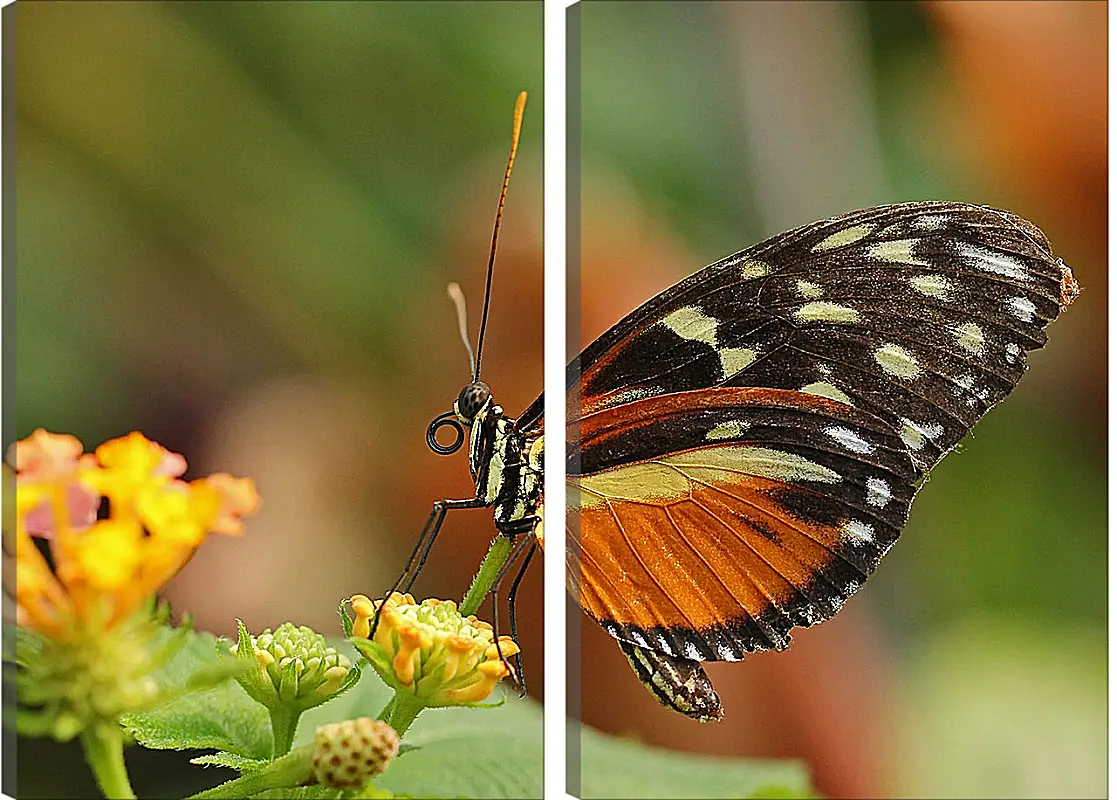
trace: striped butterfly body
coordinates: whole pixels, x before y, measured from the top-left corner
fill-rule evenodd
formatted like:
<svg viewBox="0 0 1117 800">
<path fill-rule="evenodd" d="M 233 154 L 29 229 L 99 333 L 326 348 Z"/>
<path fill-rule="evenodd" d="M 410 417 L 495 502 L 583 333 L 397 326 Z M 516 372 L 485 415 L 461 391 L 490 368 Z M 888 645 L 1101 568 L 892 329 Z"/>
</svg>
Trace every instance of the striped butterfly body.
<svg viewBox="0 0 1117 800">
<path fill-rule="evenodd" d="M 567 586 L 587 613 L 615 638 L 638 677 L 664 705 L 699 720 L 720 719 L 722 706 L 700 662 L 742 659 L 747 653 L 788 648 L 792 630 L 831 618 L 868 577 L 900 535 L 919 482 L 1023 376 L 1026 352 L 1044 346 L 1046 326 L 1076 297 L 1079 288 L 1038 227 L 1008 212 L 957 202 L 917 202 L 858 211 L 792 230 L 710 265 L 645 303 L 591 344 L 567 369 Z M 542 396 L 509 429 L 516 452 L 542 451 Z M 501 462 L 513 509 L 541 518 L 538 484 L 510 470 L 507 456 Z"/>
</svg>

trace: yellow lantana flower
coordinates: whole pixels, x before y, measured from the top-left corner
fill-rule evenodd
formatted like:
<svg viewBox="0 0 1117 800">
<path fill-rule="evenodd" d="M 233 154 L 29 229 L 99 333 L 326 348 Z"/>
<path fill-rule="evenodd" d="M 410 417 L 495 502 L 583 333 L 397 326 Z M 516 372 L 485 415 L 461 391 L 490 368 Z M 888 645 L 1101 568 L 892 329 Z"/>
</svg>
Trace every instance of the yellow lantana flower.
<svg viewBox="0 0 1117 800">
<path fill-rule="evenodd" d="M 389 686 L 412 697 L 424 707 L 440 707 L 480 702 L 489 696 L 499 681 L 512 672 L 506 660 L 520 651 L 511 637 L 502 636 L 495 642 L 492 626 L 471 615 L 463 617 L 454 602 L 430 598 L 417 603 L 411 595 L 396 592 L 387 599 L 371 641 L 366 643 L 379 602 L 356 594 L 349 602 L 356 616 L 353 626 L 354 642 Z"/>
</svg>

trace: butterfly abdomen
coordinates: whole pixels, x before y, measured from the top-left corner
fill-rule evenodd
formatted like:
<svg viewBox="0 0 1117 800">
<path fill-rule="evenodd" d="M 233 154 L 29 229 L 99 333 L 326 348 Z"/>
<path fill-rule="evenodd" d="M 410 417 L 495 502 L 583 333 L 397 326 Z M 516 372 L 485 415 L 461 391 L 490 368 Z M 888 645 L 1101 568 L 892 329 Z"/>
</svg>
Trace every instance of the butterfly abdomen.
<svg viewBox="0 0 1117 800">
<path fill-rule="evenodd" d="M 640 681 L 662 705 L 699 721 L 719 721 L 723 715 L 720 699 L 700 663 L 668 656 L 653 650 L 637 647 L 618 639 L 618 645 Z"/>
</svg>

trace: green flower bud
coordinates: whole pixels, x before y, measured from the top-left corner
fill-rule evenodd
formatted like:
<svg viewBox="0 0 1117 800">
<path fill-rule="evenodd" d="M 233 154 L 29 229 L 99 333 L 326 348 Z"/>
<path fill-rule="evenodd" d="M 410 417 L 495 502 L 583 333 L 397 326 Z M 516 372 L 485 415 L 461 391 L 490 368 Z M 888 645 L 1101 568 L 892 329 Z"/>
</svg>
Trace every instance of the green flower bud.
<svg viewBox="0 0 1117 800">
<path fill-rule="evenodd" d="M 324 637 L 307 627 L 285 622 L 273 631 L 267 628 L 257 636 L 251 636 L 238 620 L 239 641 L 229 651 L 241 658 L 254 660 L 256 667 L 237 679 L 251 697 L 269 708 L 279 704 L 293 705 L 302 710 L 318 705 L 334 696 L 344 686 L 352 685 L 349 678 L 353 669 L 349 659 L 327 644 Z"/>
</svg>

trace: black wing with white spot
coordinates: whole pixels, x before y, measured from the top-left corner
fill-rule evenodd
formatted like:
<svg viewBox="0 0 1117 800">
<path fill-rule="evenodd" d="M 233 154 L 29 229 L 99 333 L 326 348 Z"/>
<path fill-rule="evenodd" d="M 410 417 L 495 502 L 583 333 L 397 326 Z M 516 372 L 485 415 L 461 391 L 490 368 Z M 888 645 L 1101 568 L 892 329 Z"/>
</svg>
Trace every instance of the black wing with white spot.
<svg viewBox="0 0 1117 800">
<path fill-rule="evenodd" d="M 1017 384 L 1025 369 L 1025 353 L 1046 343 L 1045 328 L 1078 291 L 1068 270 L 1053 254 L 1044 234 L 1034 225 L 1010 213 L 976 205 L 942 202 L 917 202 L 858 211 L 801 227 L 714 263 L 645 303 L 590 345 L 568 370 L 568 389 L 584 414 L 663 394 L 716 386 L 741 386 L 791 389 L 839 400 L 888 420 L 902 437 L 921 473 L 930 469 L 995 404 Z"/>
</svg>

